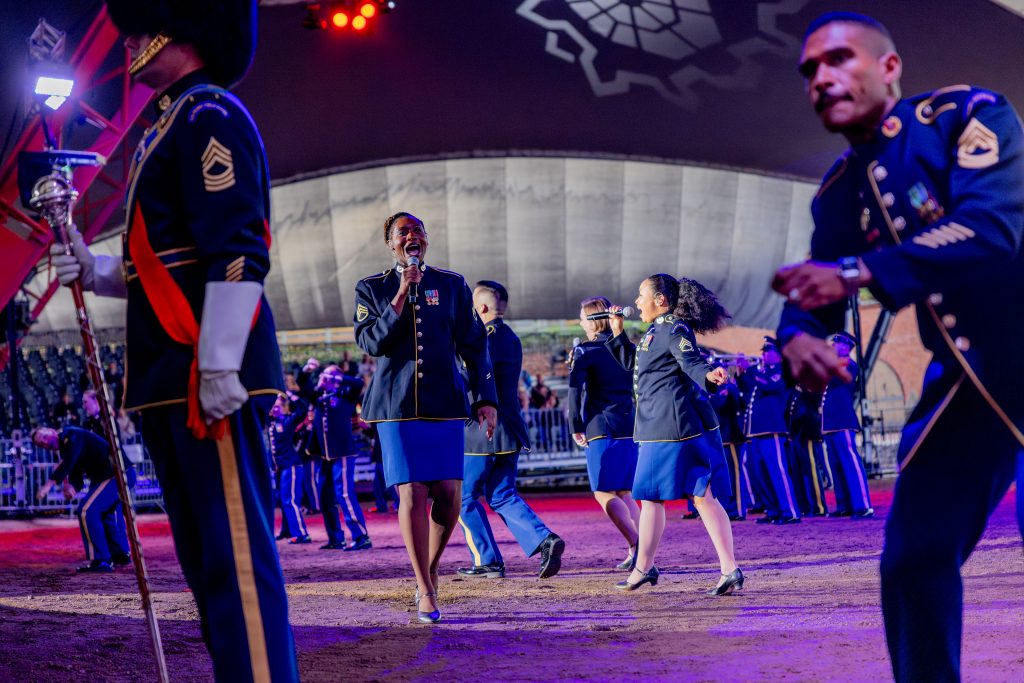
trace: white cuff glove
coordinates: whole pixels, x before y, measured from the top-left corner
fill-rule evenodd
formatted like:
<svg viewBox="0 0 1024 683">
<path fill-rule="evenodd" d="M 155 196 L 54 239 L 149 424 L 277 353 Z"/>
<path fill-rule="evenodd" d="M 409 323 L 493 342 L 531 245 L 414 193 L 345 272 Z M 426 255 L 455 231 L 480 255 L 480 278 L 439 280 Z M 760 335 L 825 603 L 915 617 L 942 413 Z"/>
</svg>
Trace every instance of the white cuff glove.
<svg viewBox="0 0 1024 683">
<path fill-rule="evenodd" d="M 123 298 L 127 296 L 126 287 L 121 265 L 121 258 L 105 255 L 95 256 L 85 245 L 81 233 L 73 225 L 68 232 L 72 247 L 72 255 L 66 254 L 64 245 L 57 243 L 50 246 L 51 262 L 55 269 L 58 280 L 63 285 L 68 286 L 78 278 L 86 291 L 94 291 L 99 295 Z"/>
<path fill-rule="evenodd" d="M 200 373 L 199 401 L 203 411 L 207 418 L 219 419 L 236 411 L 248 399 L 248 394 L 238 377 L 251 328 L 252 320 L 263 291 L 262 284 L 255 282 L 218 282 L 207 282 L 198 347 L 198 366 Z"/>
</svg>

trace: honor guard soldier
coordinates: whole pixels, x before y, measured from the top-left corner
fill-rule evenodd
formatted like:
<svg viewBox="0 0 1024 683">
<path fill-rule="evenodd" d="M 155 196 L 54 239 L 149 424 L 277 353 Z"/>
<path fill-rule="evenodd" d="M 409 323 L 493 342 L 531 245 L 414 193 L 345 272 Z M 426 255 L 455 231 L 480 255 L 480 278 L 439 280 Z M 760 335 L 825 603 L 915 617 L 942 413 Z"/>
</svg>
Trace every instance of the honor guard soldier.
<svg viewBox="0 0 1024 683">
<path fill-rule="evenodd" d="M 757 523 L 791 524 L 800 522 L 800 515 L 787 465 L 787 457 L 785 441 L 788 431 L 785 419 L 788 391 L 783 378 L 781 361 L 774 338 L 765 337 L 762 349 L 764 361 L 764 368 L 752 368 L 743 373 L 749 387 L 745 422 L 747 442 L 747 465 L 750 470 L 755 493 L 765 507 L 765 517 L 757 519 Z"/>
<path fill-rule="evenodd" d="M 89 564 L 79 568 L 78 572 L 111 572 L 114 566 L 126 565 L 131 562 L 126 528 L 114 470 L 110 460 L 110 451 L 106 440 L 83 428 L 69 426 L 60 431 L 44 427 L 33 430 L 30 440 L 38 447 L 60 453 L 60 462 L 37 493 L 37 499 L 44 500 L 56 482 L 64 482 L 64 495 L 69 500 L 84 487 L 84 478 L 89 480 L 91 486 L 76 510 L 87 558 Z M 129 488 L 133 488 L 136 481 L 136 472 L 131 462 L 121 454 Z"/>
<path fill-rule="evenodd" d="M 881 562 L 881 595 L 887 640 L 896 681 L 956 681 L 960 675 L 963 589 L 960 570 L 981 537 L 990 515 L 1017 475 L 1017 491 L 1024 490 L 1024 392 L 1020 392 L 1024 355 L 1007 351 L 1006 340 L 1024 336 L 1024 258 L 1024 133 L 1018 114 L 1001 94 L 966 85 L 955 85 L 904 99 L 900 90 L 903 63 L 886 28 L 873 18 L 853 13 L 828 13 L 813 22 L 805 35 L 799 64 L 809 98 L 827 130 L 842 134 L 851 145 L 825 177 L 811 207 L 815 223 L 809 261 L 781 268 L 772 286 L 787 298 L 778 332 L 791 373 L 798 381 L 820 392 L 833 377 L 852 380 L 844 362 L 823 338 L 843 326 L 848 299 L 864 286 L 890 311 L 915 303 L 922 342 L 933 353 L 919 401 L 905 425 L 898 455 L 901 471 L 888 518 Z M 1024 522 L 1024 498 L 1018 494 L 1018 513 Z"/>
<path fill-rule="evenodd" d="M 518 396 L 519 377 L 522 369 L 522 348 L 519 338 L 504 322 L 503 317 L 508 300 L 507 292 L 501 284 L 493 281 L 480 281 L 473 291 L 473 306 L 486 328 L 488 350 L 493 366 L 498 402 L 498 422 L 491 440 L 474 423 L 466 427 L 464 469 L 460 521 L 474 565 L 457 569 L 460 575 L 472 577 L 503 578 L 505 573 L 504 563 L 480 499 L 484 497 L 491 509 L 499 515 L 528 557 L 541 553 L 540 579 L 552 577 L 559 571 L 565 545 L 563 540 L 551 531 L 521 497 L 516 487 L 517 465 L 520 450 L 529 449 L 530 443 Z"/>
<path fill-rule="evenodd" d="M 280 538 L 284 538 L 286 529 L 292 537 L 289 542 L 293 544 L 307 544 L 311 542 L 303 514 L 300 508 L 302 460 L 296 447 L 296 428 L 305 418 L 305 412 L 300 406 L 296 407 L 286 396 L 279 396 L 270 412 L 269 441 L 273 463 L 279 477 L 279 495 L 283 518 L 282 532 Z"/>
<path fill-rule="evenodd" d="M 824 491 L 827 487 L 822 472 L 831 471 L 824 456 L 820 414 L 821 396 L 807 391 L 795 386 L 791 391 L 789 417 L 792 479 L 800 500 L 802 513 L 807 516 L 823 516 L 828 514 Z"/>
<path fill-rule="evenodd" d="M 742 460 L 742 452 L 745 439 L 740 418 L 741 404 L 740 392 L 735 380 L 731 378 L 727 382 L 719 386 L 709 394 L 709 399 L 719 421 L 720 431 L 733 490 L 730 497 L 722 496 L 721 502 L 732 521 L 741 521 L 746 519 L 746 512 L 750 502 L 749 483 Z M 714 367 L 725 367 L 720 364 L 714 364 Z"/>
<path fill-rule="evenodd" d="M 844 331 L 831 336 L 830 341 L 838 357 L 846 360 L 846 370 L 851 377 L 850 381 L 837 377 L 831 379 L 821 397 L 820 408 L 820 429 L 830 470 L 834 477 L 834 486 L 837 503 L 835 516 L 849 516 L 855 519 L 871 518 L 873 514 L 864 466 L 856 444 L 856 435 L 860 430 L 860 424 L 855 409 L 855 390 L 859 367 L 850 357 L 851 350 L 855 344 L 854 339 Z"/>
<path fill-rule="evenodd" d="M 51 253 L 62 283 L 80 277 L 84 288 L 102 295 L 127 296 L 126 349 L 128 373 L 125 408 L 142 412 L 146 440 L 162 489 L 179 561 L 198 608 L 204 636 L 218 681 L 297 681 L 297 669 L 283 580 L 273 536 L 272 483 L 263 433 L 275 395 L 283 391 L 281 365 L 273 319 L 262 289 L 269 263 L 270 180 L 262 140 L 245 106 L 226 89 L 244 77 L 256 48 L 256 1 L 244 0 L 106 0 L 110 18 L 123 35 L 132 60 L 128 73 L 157 93 L 157 115 L 133 156 L 129 178 L 123 258 L 90 255 L 77 231 L 72 235 L 74 256 L 59 256 L 59 245 Z"/>
<path fill-rule="evenodd" d="M 319 500 L 322 508 L 325 528 L 329 541 L 320 549 L 340 549 L 348 552 L 373 548 L 355 489 L 355 469 L 356 451 L 352 430 L 352 422 L 363 386 L 361 379 L 345 375 L 337 365 L 328 365 L 319 377 L 316 397 L 311 407 L 313 411 L 311 449 L 320 457 Z M 343 519 L 351 537 L 351 544 L 346 544 L 341 519 Z"/>
</svg>

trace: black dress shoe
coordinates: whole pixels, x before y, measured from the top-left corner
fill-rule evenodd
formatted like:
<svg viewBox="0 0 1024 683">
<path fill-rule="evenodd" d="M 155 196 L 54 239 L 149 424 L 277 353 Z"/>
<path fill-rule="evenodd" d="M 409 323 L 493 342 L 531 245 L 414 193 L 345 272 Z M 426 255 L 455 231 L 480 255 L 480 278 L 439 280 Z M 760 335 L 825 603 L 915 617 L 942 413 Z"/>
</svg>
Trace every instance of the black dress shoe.
<svg viewBox="0 0 1024 683">
<path fill-rule="evenodd" d="M 777 518 L 777 517 L 765 515 L 765 516 L 759 518 L 755 520 L 755 524 L 769 524 L 774 522 Z"/>
<path fill-rule="evenodd" d="M 841 511 L 837 510 L 837 511 L 829 513 L 827 515 L 829 518 L 848 517 L 852 515 L 851 511 L 845 510 Z"/>
<path fill-rule="evenodd" d="M 636 583 L 631 583 L 628 579 L 615 584 L 615 589 L 622 591 L 634 591 L 646 583 L 650 583 L 653 587 L 656 585 L 660 576 L 660 572 L 656 566 L 652 566 L 650 570 L 642 575 L 641 580 Z"/>
<path fill-rule="evenodd" d="M 310 535 L 304 535 L 289 539 L 289 544 L 308 544 L 312 543 Z"/>
<path fill-rule="evenodd" d="M 801 523 L 801 519 L 798 517 L 780 517 L 773 520 L 771 524 L 777 525 L 781 525 L 796 524 Z"/>
<path fill-rule="evenodd" d="M 561 565 L 561 556 L 564 552 L 565 544 L 564 540 L 554 533 L 550 533 L 541 545 L 541 565 L 539 574 L 539 578 L 544 579 L 552 577 L 556 575 L 560 569 Z"/>
<path fill-rule="evenodd" d="M 344 543 L 327 542 L 327 544 L 320 546 L 320 550 L 344 550 L 345 548 Z"/>
<path fill-rule="evenodd" d="M 109 573 L 114 571 L 112 563 L 108 561 L 93 560 L 88 564 L 77 568 L 76 573 Z"/>
<path fill-rule="evenodd" d="M 727 575 L 722 574 L 718 584 L 711 590 L 706 593 L 711 596 L 722 596 L 730 594 L 735 590 L 742 590 L 745 578 L 741 570 L 737 567 L 734 571 Z"/>
<path fill-rule="evenodd" d="M 112 555 L 111 561 L 112 565 L 117 566 L 123 566 L 131 564 L 131 558 L 130 554 L 126 553 L 116 553 Z"/>
<path fill-rule="evenodd" d="M 746 516 L 744 515 L 730 515 L 729 517 L 730 521 L 744 521 L 746 520 Z"/>
<path fill-rule="evenodd" d="M 850 516 L 851 518 L 856 520 L 861 519 L 870 519 L 874 517 L 874 512 L 873 508 L 867 508 L 867 509 L 852 513 Z"/>
<path fill-rule="evenodd" d="M 682 520 L 691 520 L 699 518 L 699 513 L 695 511 L 691 512 L 688 512 L 682 515 Z"/>
<path fill-rule="evenodd" d="M 638 551 L 638 545 L 631 545 L 629 551 L 629 553 L 624 561 L 616 566 L 616 569 L 632 571 L 636 566 Z"/>
<path fill-rule="evenodd" d="M 293 536 L 282 531 L 282 532 L 275 537 L 275 540 L 286 540 L 292 538 Z"/>
<path fill-rule="evenodd" d="M 461 567 L 457 569 L 457 573 L 463 576 L 479 578 L 504 578 L 505 574 L 505 567 L 503 563 L 495 563 L 484 565 L 476 565 L 469 567 Z"/>
<path fill-rule="evenodd" d="M 369 536 L 367 535 L 355 540 L 352 544 L 343 547 L 343 551 L 356 551 L 370 549 L 373 547 Z"/>
</svg>

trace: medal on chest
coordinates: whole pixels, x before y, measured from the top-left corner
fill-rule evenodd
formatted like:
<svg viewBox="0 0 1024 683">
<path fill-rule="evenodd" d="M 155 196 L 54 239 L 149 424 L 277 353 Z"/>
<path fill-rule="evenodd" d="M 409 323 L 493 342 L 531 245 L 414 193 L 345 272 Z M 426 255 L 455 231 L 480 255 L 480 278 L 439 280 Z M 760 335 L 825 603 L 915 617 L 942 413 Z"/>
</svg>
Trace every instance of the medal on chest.
<svg viewBox="0 0 1024 683">
<path fill-rule="evenodd" d="M 439 305 L 439 290 L 435 289 L 428 289 L 424 291 L 424 295 L 427 305 L 431 306 L 435 306 Z"/>
</svg>

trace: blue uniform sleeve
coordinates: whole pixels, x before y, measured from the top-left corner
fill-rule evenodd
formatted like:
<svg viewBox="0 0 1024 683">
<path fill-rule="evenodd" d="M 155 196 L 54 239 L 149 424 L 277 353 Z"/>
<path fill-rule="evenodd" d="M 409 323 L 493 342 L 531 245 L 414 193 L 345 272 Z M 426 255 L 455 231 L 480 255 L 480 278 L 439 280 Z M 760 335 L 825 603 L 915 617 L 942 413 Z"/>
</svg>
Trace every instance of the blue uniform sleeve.
<svg viewBox="0 0 1024 683">
<path fill-rule="evenodd" d="M 50 479 L 56 482 L 61 482 L 70 475 L 82 454 L 84 448 L 84 444 L 81 438 L 69 432 L 62 432 L 59 438 L 59 450 L 61 457 L 61 461 L 51 474 Z"/>
<path fill-rule="evenodd" d="M 251 281 L 262 282 L 269 268 L 268 195 L 268 177 L 262 141 L 247 111 L 234 97 L 225 92 L 216 94 L 204 93 L 184 116 L 175 138 L 179 159 L 183 167 L 180 171 L 182 207 L 208 281 Z"/>
<path fill-rule="evenodd" d="M 468 376 L 471 401 L 471 413 L 481 406 L 489 405 L 497 408 L 498 404 L 494 375 L 488 349 L 487 334 L 483 324 L 473 307 L 472 294 L 467 284 L 463 281 L 459 292 L 456 293 L 457 299 L 454 324 L 454 337 L 457 355 L 464 361 Z"/>
<path fill-rule="evenodd" d="M 959 286 L 984 274 L 987 268 L 1007 263 L 1018 257 L 1024 232 L 1024 133 L 1016 113 L 1002 96 L 980 91 L 974 98 L 955 149 L 946 150 L 950 156 L 949 199 L 945 216 L 930 227 L 897 245 L 861 255 L 875 282 L 869 287 L 878 300 L 890 310 L 896 310 L 936 292 Z"/>
<path fill-rule="evenodd" d="M 372 356 L 380 357 L 389 355 L 396 338 L 399 325 L 400 317 L 388 300 L 378 303 L 373 295 L 368 283 L 361 281 L 356 286 L 356 311 L 354 319 L 356 341 L 360 348 Z"/>
<path fill-rule="evenodd" d="M 358 403 L 364 386 L 364 382 L 361 378 L 344 375 L 342 381 L 342 383 L 339 389 L 339 393 L 348 401 L 354 404 Z"/>
<path fill-rule="evenodd" d="M 634 369 L 636 362 L 636 347 L 624 331 L 622 333 L 605 341 L 605 346 L 609 350 L 613 357 L 625 370 L 630 371 Z"/>
<path fill-rule="evenodd" d="M 573 433 L 584 433 L 586 429 L 582 414 L 583 404 L 583 397 L 590 364 L 586 354 L 579 346 L 573 350 L 573 359 L 570 369 L 568 381 L 568 392 L 567 397 L 569 417 Z"/>
<path fill-rule="evenodd" d="M 699 347 L 692 329 L 685 322 L 678 322 L 673 325 L 670 342 L 670 351 L 683 371 L 697 386 L 706 391 L 715 391 L 716 385 L 708 383 L 706 375 L 713 369 L 700 354 Z"/>
</svg>

